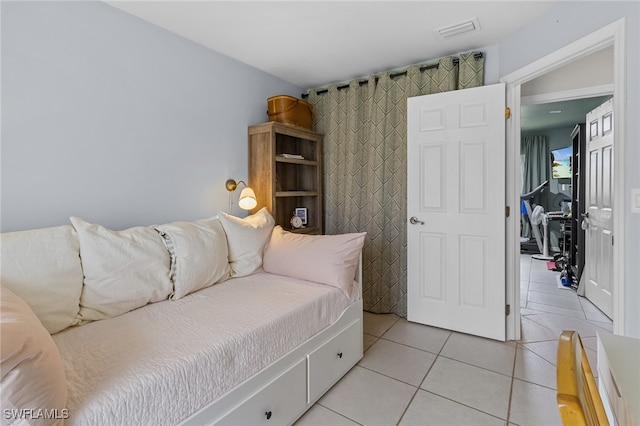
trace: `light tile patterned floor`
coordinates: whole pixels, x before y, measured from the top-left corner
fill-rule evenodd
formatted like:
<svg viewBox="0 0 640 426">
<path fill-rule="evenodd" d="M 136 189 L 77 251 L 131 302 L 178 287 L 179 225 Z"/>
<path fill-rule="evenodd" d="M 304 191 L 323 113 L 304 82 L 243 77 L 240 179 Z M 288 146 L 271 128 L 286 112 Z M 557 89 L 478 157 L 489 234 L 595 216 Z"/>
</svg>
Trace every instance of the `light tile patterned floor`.
<svg viewBox="0 0 640 426">
<path fill-rule="evenodd" d="M 301 426 L 317 425 L 561 425 L 555 401 L 555 366 L 557 338 L 563 329 L 578 330 L 589 353 L 592 365 L 596 362 L 596 332 L 612 332 L 612 322 L 589 302 L 570 289 L 559 289 L 556 280 L 558 273 L 546 270 L 546 262 L 532 259 L 527 255 L 521 255 L 521 291 L 522 339 L 517 342 L 499 342 L 409 322 L 394 315 L 378 315 L 364 312 L 364 358 L 296 423 Z"/>
</svg>

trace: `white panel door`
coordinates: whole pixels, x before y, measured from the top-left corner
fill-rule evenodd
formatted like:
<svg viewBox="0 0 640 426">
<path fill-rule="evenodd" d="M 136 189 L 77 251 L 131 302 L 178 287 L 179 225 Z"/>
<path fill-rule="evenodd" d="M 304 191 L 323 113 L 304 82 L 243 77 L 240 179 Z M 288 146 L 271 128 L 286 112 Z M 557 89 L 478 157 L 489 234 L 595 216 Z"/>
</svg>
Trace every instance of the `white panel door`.
<svg viewBox="0 0 640 426">
<path fill-rule="evenodd" d="M 504 341 L 505 337 L 505 90 L 504 84 L 488 86 L 412 98 L 408 99 L 408 167 L 407 204 L 409 220 L 407 224 L 408 264 L 408 320 L 421 323 Z"/>
<path fill-rule="evenodd" d="M 589 113 L 586 118 L 587 132 L 586 150 L 587 154 L 585 169 L 585 226 L 585 265 L 584 274 L 585 296 L 590 300 L 606 315 L 611 318 L 613 314 L 612 268 L 613 260 L 613 199 L 614 195 L 613 180 L 613 145 L 614 141 L 613 122 L 613 101 L 609 100 Z"/>
</svg>

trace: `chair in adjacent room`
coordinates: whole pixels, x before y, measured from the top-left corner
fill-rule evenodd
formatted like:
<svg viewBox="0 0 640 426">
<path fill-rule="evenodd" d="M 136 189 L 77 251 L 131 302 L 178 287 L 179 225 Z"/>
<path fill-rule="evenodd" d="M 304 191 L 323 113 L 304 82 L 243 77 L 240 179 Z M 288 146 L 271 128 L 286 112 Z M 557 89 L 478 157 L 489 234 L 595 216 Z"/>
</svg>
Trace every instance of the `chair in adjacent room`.
<svg viewBox="0 0 640 426">
<path fill-rule="evenodd" d="M 560 336 L 557 351 L 557 402 L 563 424 L 575 426 L 608 426 L 609 424 L 593 373 L 580 337 L 577 332 L 564 330 Z"/>
</svg>

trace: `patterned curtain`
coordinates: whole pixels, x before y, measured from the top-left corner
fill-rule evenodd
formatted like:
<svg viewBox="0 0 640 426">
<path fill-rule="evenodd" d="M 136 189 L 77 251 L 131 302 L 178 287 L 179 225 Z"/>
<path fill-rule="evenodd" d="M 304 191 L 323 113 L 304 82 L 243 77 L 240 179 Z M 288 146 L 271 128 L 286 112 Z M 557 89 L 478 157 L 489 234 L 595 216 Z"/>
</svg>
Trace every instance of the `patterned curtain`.
<svg viewBox="0 0 640 426">
<path fill-rule="evenodd" d="M 439 60 L 438 65 L 422 71 L 420 65 L 409 66 L 404 73 L 385 72 L 363 81 L 353 80 L 346 86 L 332 85 L 327 90 L 310 90 L 308 100 L 315 108 L 314 126 L 317 131 L 324 134 L 325 226 L 327 234 L 366 231 L 368 235 L 363 251 L 363 301 L 365 310 L 377 313 L 393 313 L 406 318 L 406 279 L 407 275 L 406 210 L 407 177 L 406 160 L 406 98 L 483 85 L 484 60 L 476 51 L 458 58 L 448 57 Z"/>
<path fill-rule="evenodd" d="M 526 136 L 521 138 L 521 194 L 527 193 L 548 179 L 550 175 L 549 146 L 546 136 Z M 521 217 L 521 236 L 527 238 L 532 238 L 533 234 L 529 220 L 525 220 L 524 213 Z M 542 199 L 539 193 L 534 200 L 534 204 L 541 204 Z"/>
</svg>

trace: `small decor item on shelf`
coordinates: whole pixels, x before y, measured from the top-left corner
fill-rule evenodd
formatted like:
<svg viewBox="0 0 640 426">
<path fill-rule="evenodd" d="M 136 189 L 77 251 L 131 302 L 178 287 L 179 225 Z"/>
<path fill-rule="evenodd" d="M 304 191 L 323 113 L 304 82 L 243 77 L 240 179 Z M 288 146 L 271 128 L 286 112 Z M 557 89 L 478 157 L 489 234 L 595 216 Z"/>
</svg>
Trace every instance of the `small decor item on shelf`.
<svg viewBox="0 0 640 426">
<path fill-rule="evenodd" d="M 298 229 L 303 227 L 302 219 L 298 216 L 295 215 L 291 218 L 290 223 L 293 229 Z"/>
<path fill-rule="evenodd" d="M 292 125 L 312 130 L 313 114 L 313 106 L 307 102 L 288 95 L 279 95 L 268 98 L 268 114 L 269 120 Z"/>
<path fill-rule="evenodd" d="M 296 208 L 294 213 L 296 217 L 297 216 L 301 218 L 303 226 L 304 225 L 307 225 L 308 222 L 307 217 L 307 208 L 303 207 L 299 208 Z"/>
</svg>

